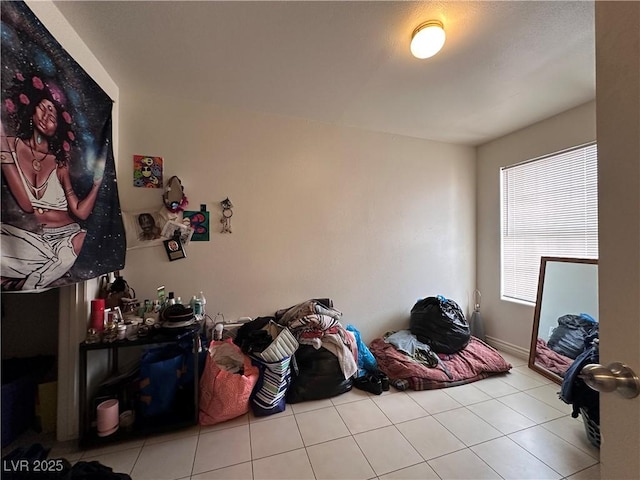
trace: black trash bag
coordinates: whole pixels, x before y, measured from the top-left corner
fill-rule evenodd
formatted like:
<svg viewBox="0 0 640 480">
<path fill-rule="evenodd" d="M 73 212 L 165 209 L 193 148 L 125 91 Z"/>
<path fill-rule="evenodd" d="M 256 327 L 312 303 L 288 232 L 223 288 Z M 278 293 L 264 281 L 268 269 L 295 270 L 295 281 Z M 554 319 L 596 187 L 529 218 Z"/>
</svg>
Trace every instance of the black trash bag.
<svg viewBox="0 0 640 480">
<path fill-rule="evenodd" d="M 428 297 L 417 302 L 411 310 L 410 321 L 410 331 L 420 341 L 430 346 L 432 350 L 438 353 L 452 354 L 462 350 L 469 343 L 471 335 L 470 328 L 461 309 L 455 302 L 440 295 L 436 297 Z"/>
<path fill-rule="evenodd" d="M 331 352 L 323 347 L 316 350 L 313 346 L 304 344 L 299 346 L 294 356 L 295 363 L 292 363 L 292 378 L 286 396 L 286 402 L 290 404 L 333 397 L 345 393 L 351 389 L 353 385 L 352 378 L 345 379 L 338 358 Z"/>
<path fill-rule="evenodd" d="M 585 339 L 589 336 L 598 332 L 598 323 L 593 319 L 585 314 L 576 315 L 570 314 L 559 317 L 557 321 L 558 326 L 554 328 L 546 345 L 555 352 L 575 360 L 584 350 L 585 346 Z"/>
</svg>

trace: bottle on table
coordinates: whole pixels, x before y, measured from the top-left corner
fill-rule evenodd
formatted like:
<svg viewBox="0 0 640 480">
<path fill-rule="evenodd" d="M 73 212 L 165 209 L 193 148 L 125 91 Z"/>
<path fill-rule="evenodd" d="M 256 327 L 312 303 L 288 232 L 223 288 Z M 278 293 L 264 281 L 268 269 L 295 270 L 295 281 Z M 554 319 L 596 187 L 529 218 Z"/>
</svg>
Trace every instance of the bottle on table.
<svg viewBox="0 0 640 480">
<path fill-rule="evenodd" d="M 206 314 L 206 299 L 203 293 L 203 291 L 200 291 L 199 297 L 197 299 L 201 305 L 201 314 L 204 315 Z"/>
<path fill-rule="evenodd" d="M 166 305 L 174 305 L 176 304 L 176 300 L 174 296 L 174 292 L 169 292 Z"/>
</svg>

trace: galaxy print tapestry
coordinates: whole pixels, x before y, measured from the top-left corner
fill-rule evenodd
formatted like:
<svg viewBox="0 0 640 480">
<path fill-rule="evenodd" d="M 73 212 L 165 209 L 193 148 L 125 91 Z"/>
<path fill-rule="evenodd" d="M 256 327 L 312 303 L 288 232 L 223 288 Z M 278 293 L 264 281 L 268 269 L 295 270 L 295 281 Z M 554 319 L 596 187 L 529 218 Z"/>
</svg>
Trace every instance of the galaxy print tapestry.
<svg viewBox="0 0 640 480">
<path fill-rule="evenodd" d="M 112 100 L 61 46 L 23 2 L 1 1 L 1 121 L 0 142 L 1 164 L 1 291 L 35 292 L 80 282 L 124 268 L 126 243 L 119 201 L 111 139 L 112 125 L 111 118 Z"/>
</svg>

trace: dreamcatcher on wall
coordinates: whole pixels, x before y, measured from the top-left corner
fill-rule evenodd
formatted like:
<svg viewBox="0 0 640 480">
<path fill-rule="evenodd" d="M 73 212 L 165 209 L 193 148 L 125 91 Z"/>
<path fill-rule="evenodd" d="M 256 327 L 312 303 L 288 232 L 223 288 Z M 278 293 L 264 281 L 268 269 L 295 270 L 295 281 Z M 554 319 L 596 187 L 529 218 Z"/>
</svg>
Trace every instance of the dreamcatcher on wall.
<svg viewBox="0 0 640 480">
<path fill-rule="evenodd" d="M 233 210 L 232 212 L 233 205 L 228 197 L 221 202 L 222 212 L 222 217 L 220 220 L 222 227 L 221 233 L 232 233 L 231 222 L 231 218 L 233 215 Z"/>
</svg>

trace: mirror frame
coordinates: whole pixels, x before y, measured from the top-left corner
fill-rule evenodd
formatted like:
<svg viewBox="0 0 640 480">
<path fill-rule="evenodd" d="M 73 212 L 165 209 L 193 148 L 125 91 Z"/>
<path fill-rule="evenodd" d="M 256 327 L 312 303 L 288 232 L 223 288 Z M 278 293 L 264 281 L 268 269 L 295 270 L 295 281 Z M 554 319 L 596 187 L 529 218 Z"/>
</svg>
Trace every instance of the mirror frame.
<svg viewBox="0 0 640 480">
<path fill-rule="evenodd" d="M 562 384 L 563 377 L 539 366 L 535 363 L 537 342 L 541 310 L 541 306 L 544 290 L 544 281 L 547 262 L 561 262 L 570 263 L 593 264 L 598 265 L 598 259 L 555 257 L 541 256 L 538 284 L 531 339 L 529 354 L 528 367 L 533 370 L 558 384 Z"/>
<path fill-rule="evenodd" d="M 186 196 L 184 193 L 184 188 L 179 177 L 173 175 L 166 184 L 164 192 L 162 197 L 165 208 L 171 212 L 176 213 L 183 210 L 188 203 Z"/>
</svg>

